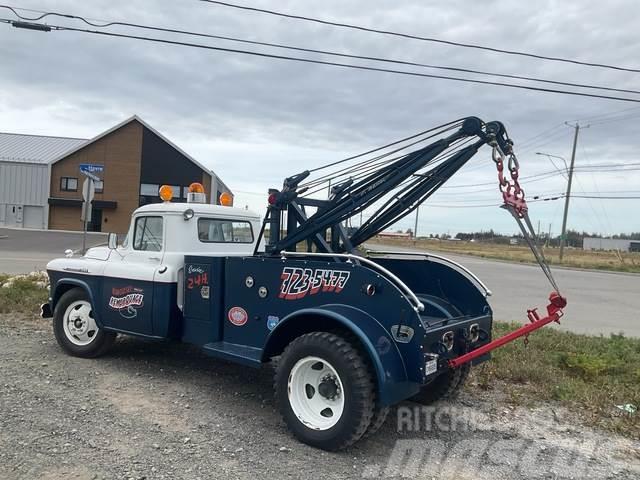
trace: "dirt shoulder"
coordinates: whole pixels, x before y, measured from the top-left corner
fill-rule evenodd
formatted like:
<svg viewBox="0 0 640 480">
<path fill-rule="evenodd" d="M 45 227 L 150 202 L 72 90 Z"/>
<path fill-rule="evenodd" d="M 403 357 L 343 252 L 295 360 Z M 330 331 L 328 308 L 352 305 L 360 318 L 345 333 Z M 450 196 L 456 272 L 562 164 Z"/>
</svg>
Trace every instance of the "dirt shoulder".
<svg viewBox="0 0 640 480">
<path fill-rule="evenodd" d="M 26 314 L 0 314 L 0 479 L 112 479 L 116 478 L 157 479 L 256 478 L 257 474 L 274 478 L 301 478 L 322 472 L 322 478 L 527 479 L 531 478 L 634 479 L 640 475 L 640 442 L 585 426 L 570 411 L 548 402 L 518 407 L 511 405 L 499 385 L 489 392 L 470 386 L 458 401 L 426 408 L 407 402 L 394 409 L 381 432 L 343 453 L 331 454 L 302 445 L 291 437 L 273 405 L 271 367 L 254 370 L 211 359 L 185 345 L 120 338 L 110 355 L 93 361 L 67 357 L 56 345 L 48 322 Z"/>
</svg>

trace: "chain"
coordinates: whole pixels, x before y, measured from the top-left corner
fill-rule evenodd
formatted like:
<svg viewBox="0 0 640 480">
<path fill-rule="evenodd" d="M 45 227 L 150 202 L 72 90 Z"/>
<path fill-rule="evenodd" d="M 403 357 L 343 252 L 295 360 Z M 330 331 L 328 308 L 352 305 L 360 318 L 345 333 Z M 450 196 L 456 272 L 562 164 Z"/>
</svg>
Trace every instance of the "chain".
<svg viewBox="0 0 640 480">
<path fill-rule="evenodd" d="M 493 140 L 489 143 L 492 147 L 492 158 L 496 165 L 498 176 L 499 187 L 502 194 L 505 205 L 513 207 L 520 218 L 523 218 L 527 211 L 527 207 L 525 198 L 525 194 L 519 183 L 519 162 L 511 147 L 512 143 L 508 140 L 508 155 L 507 166 L 510 176 L 510 181 L 505 177 L 504 172 L 505 155 L 499 147 L 496 141 Z"/>
<path fill-rule="evenodd" d="M 556 291 L 559 292 L 558 286 L 554 279 L 543 252 L 539 247 L 536 236 L 528 215 L 528 209 L 525 198 L 525 194 L 519 183 L 519 162 L 512 148 L 513 144 L 510 140 L 506 140 L 507 150 L 506 155 L 508 155 L 507 166 L 510 176 L 510 180 L 506 178 L 504 174 L 505 162 L 505 154 L 499 146 L 495 138 L 491 138 L 488 143 L 492 148 L 492 158 L 496 165 L 498 176 L 499 188 L 502 194 L 504 203 L 503 207 L 507 209 L 513 215 L 521 230 L 523 235 L 536 259 L 547 278 Z M 525 345 L 529 340 L 525 337 Z"/>
</svg>

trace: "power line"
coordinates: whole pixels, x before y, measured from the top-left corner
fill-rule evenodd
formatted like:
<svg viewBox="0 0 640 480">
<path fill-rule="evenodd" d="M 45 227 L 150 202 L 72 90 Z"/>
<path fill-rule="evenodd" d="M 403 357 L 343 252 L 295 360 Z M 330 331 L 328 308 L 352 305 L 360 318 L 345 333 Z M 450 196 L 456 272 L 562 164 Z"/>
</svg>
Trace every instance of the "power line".
<svg viewBox="0 0 640 480">
<path fill-rule="evenodd" d="M 90 26 L 98 28 L 105 28 L 115 26 L 121 26 L 148 30 L 207 38 L 245 44 L 263 46 L 274 48 L 352 59 L 380 62 L 407 66 L 474 74 L 500 78 L 504 78 L 556 85 L 596 90 L 635 94 L 640 94 L 640 90 L 626 89 L 597 85 L 571 82 L 519 75 L 501 73 L 458 67 L 422 63 L 381 57 L 350 54 L 326 50 L 308 48 L 284 44 L 259 41 L 172 28 L 161 27 L 121 21 L 93 22 L 81 16 L 56 12 L 40 12 L 40 16 L 28 17 L 21 15 L 17 12 L 18 8 L 7 5 L 0 5 L 0 8 L 4 8 L 9 10 L 22 20 L 29 21 L 38 21 L 49 16 L 54 16 L 79 20 Z"/>
<path fill-rule="evenodd" d="M 373 28 L 347 23 L 337 22 L 299 15 L 290 14 L 282 12 L 226 2 L 213 0 L 198 0 L 200 1 L 221 6 L 267 14 L 286 18 L 351 29 L 415 40 L 444 44 L 452 46 L 484 50 L 504 54 L 521 56 L 545 60 L 568 63 L 591 67 L 605 68 L 610 69 L 629 72 L 640 73 L 640 69 L 633 68 L 600 63 L 595 63 L 560 57 L 548 56 L 526 52 L 502 49 L 477 44 L 457 42 L 433 37 L 426 37 L 387 30 Z"/>
<path fill-rule="evenodd" d="M 422 73 L 343 63 L 265 53 L 247 50 L 211 46 L 202 44 L 135 35 L 85 29 L 56 25 L 32 23 L 28 24 L 8 19 L 0 19 L 0 23 L 7 23 L 19 28 L 36 29 L 51 31 L 68 31 L 121 38 L 125 38 L 172 45 L 190 47 L 223 52 L 240 54 L 272 59 L 292 61 L 368 71 L 396 74 L 424 78 L 440 79 L 460 82 L 504 87 L 534 91 L 613 100 L 636 103 L 640 103 L 640 99 L 621 97 L 539 87 L 458 77 Z"/>
</svg>

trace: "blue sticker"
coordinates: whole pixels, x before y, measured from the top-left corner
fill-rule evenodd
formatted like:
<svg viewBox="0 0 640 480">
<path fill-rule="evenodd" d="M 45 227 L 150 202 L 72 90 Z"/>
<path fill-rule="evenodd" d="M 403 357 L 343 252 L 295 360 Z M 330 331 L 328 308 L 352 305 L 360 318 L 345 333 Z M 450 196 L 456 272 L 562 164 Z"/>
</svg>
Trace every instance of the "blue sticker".
<svg viewBox="0 0 640 480">
<path fill-rule="evenodd" d="M 268 315 L 267 318 L 267 327 L 270 331 L 274 329 L 279 322 L 280 321 L 279 317 L 272 315 Z"/>
</svg>

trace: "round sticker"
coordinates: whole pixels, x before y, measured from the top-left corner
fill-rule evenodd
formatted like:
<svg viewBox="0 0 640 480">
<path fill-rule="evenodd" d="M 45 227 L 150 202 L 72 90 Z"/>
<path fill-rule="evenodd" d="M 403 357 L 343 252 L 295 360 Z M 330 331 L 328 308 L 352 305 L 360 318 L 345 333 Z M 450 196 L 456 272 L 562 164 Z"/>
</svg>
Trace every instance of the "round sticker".
<svg viewBox="0 0 640 480">
<path fill-rule="evenodd" d="M 237 326 L 241 326 L 245 325 L 248 319 L 247 312 L 243 308 L 239 307 L 232 307 L 228 312 L 228 319 L 233 325 Z"/>
</svg>

